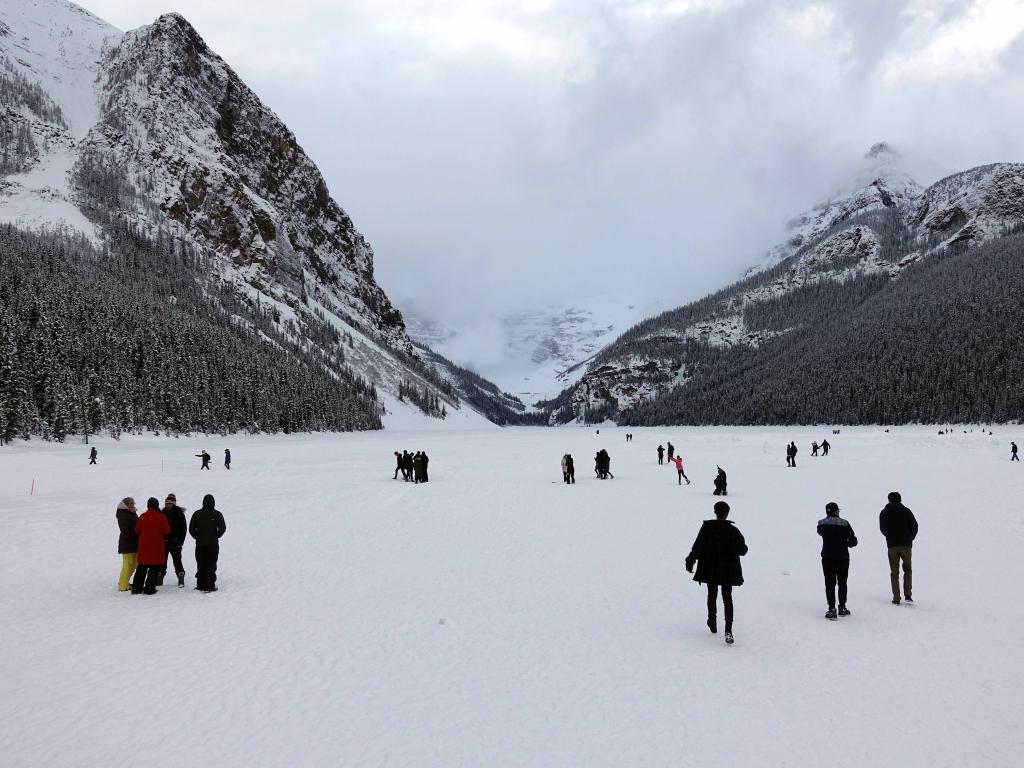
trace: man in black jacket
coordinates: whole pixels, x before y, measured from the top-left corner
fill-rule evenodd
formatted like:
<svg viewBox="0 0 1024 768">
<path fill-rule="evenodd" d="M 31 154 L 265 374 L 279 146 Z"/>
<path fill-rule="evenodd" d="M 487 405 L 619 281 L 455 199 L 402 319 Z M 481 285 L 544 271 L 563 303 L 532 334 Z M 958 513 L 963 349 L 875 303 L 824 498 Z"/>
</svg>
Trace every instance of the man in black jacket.
<svg viewBox="0 0 1024 768">
<path fill-rule="evenodd" d="M 206 592 L 217 591 L 216 582 L 217 563 L 219 556 L 219 540 L 227 529 L 222 513 L 216 510 L 214 497 L 208 493 L 204 498 L 202 508 L 193 513 L 189 525 L 189 532 L 196 542 L 197 582 L 195 589 Z"/>
<path fill-rule="evenodd" d="M 900 493 L 894 491 L 888 494 L 888 503 L 879 516 L 879 527 L 887 542 L 892 594 L 892 604 L 900 605 L 899 573 L 900 561 L 903 565 L 903 598 L 908 602 L 912 602 L 912 544 L 918 532 L 918 524 L 911 510 L 902 504 Z"/>
<path fill-rule="evenodd" d="M 171 527 L 171 534 L 165 538 L 166 550 L 169 557 L 173 560 L 179 588 L 184 588 L 185 571 L 182 560 L 182 549 L 188 534 L 188 526 L 185 515 L 185 510 L 176 504 L 176 495 L 172 493 L 166 497 L 162 512 L 166 516 Z M 166 559 L 157 583 L 162 584 L 167 571 Z"/>
<path fill-rule="evenodd" d="M 840 509 L 837 503 L 830 502 L 825 506 L 826 516 L 817 523 L 817 532 L 822 539 L 821 557 L 828 607 L 826 618 L 834 620 L 839 616 L 851 615 L 846 606 L 847 598 L 847 582 L 850 560 L 849 548 L 857 546 L 857 539 L 849 522 L 839 516 Z M 836 608 L 836 589 L 838 583 L 838 615 Z"/>
<path fill-rule="evenodd" d="M 726 502 L 720 501 L 714 504 L 715 520 L 705 520 L 686 560 L 686 571 L 692 573 L 696 564 L 695 582 L 707 584 L 708 627 L 712 633 L 717 633 L 717 594 L 721 586 L 725 618 L 725 640 L 729 645 L 734 642 L 732 631 L 733 617 L 732 587 L 743 585 L 743 580 L 740 559 L 748 550 L 743 535 L 727 518 L 730 508 Z"/>
</svg>

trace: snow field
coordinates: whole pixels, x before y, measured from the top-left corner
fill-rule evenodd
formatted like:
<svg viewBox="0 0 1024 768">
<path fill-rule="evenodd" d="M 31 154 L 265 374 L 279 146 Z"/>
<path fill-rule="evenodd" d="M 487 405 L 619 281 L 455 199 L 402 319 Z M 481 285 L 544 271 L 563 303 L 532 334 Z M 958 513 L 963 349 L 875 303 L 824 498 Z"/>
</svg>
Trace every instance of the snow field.
<svg viewBox="0 0 1024 768">
<path fill-rule="evenodd" d="M 589 428 L 392 432 L 370 434 L 98 440 L 100 465 L 88 468 L 86 445 L 33 442 L 0 449 L 0 606 L 0 762 L 5 768 L 142 764 L 150 766 L 686 766 L 723 761 L 736 766 L 1011 766 L 1019 762 L 1024 619 L 1014 600 L 1022 574 L 1024 468 L 1008 461 L 1012 430 L 938 436 L 935 429 L 846 429 L 837 437 L 825 429 L 600 429 Z M 129 494 L 140 504 L 173 491 L 190 514 L 210 491 L 228 521 L 221 551 L 219 593 L 194 592 L 194 555 L 186 544 L 187 589 L 165 586 L 153 597 L 117 593 L 116 502 Z M 715 464 L 729 472 L 731 516 L 748 540 L 744 586 L 735 590 L 737 644 L 729 648 L 705 628 L 705 594 L 682 565 L 701 520 L 711 516 Z M 849 619 L 827 622 L 815 523 L 834 499 L 861 539 L 851 560 Z M 916 606 L 891 606 L 885 546 L 876 524 L 887 491 L 899 489 L 922 525 L 914 553 Z M 423 487 L 391 480 L 396 449 L 427 450 L 432 481 Z M 672 440 L 694 485 L 677 487 L 674 467 L 656 465 L 655 447 Z M 615 480 L 594 480 L 591 457 L 602 446 L 610 451 Z M 576 460 L 577 486 L 560 484 L 559 459 L 568 450 Z M 794 438 L 800 447 L 797 470 L 785 468 L 784 445 Z M 828 437 L 833 455 L 812 459 L 809 441 Z M 204 447 L 214 456 L 214 470 L 200 473 L 194 454 Z M 233 451 L 231 472 L 217 463 L 226 446 Z"/>
</svg>

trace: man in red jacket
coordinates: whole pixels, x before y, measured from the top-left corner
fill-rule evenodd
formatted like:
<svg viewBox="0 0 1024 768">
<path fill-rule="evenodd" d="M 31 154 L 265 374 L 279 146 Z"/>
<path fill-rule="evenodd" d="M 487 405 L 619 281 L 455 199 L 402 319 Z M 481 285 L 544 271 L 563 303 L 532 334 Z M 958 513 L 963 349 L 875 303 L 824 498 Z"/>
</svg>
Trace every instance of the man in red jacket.
<svg viewBox="0 0 1024 768">
<path fill-rule="evenodd" d="M 135 531 L 138 535 L 138 564 L 132 584 L 132 594 L 155 594 L 157 582 L 166 562 L 165 537 L 171 534 L 171 527 L 166 516 L 160 511 L 158 499 L 151 497 L 147 503 L 147 510 L 140 517 L 135 527 Z"/>
</svg>

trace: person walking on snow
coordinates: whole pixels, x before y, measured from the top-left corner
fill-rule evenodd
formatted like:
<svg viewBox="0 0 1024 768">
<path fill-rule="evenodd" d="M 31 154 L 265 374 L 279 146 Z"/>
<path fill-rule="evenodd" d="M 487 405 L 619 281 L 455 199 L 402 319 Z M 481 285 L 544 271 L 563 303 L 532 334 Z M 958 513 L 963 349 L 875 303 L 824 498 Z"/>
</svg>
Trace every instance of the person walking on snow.
<svg viewBox="0 0 1024 768">
<path fill-rule="evenodd" d="M 669 461 L 671 462 L 674 456 L 675 448 L 670 441 L 667 445 L 667 456 Z"/>
<path fill-rule="evenodd" d="M 663 446 L 659 445 L 657 449 L 658 459 L 658 464 L 660 465 L 664 464 L 664 454 L 665 452 Z"/>
<path fill-rule="evenodd" d="M 197 454 L 196 457 L 201 458 L 202 461 L 201 470 L 209 470 L 210 455 L 204 450 L 200 453 L 202 454 Z"/>
<path fill-rule="evenodd" d="M 903 566 L 903 598 L 912 604 L 912 546 L 918 532 L 918 524 L 911 510 L 903 505 L 900 493 L 895 491 L 888 494 L 888 503 L 879 514 L 879 525 L 881 533 L 885 536 L 887 545 L 893 604 L 899 605 L 900 601 L 899 577 L 900 561 Z"/>
<path fill-rule="evenodd" d="M 89 459 L 89 465 L 93 465 L 97 464 L 97 459 L 98 453 L 97 449 L 94 445 L 90 450 Z"/>
<path fill-rule="evenodd" d="M 715 520 L 704 520 L 685 563 L 687 572 L 693 573 L 696 564 L 695 582 L 707 584 L 707 607 L 708 613 L 707 626 L 712 633 L 717 633 L 717 599 L 719 588 L 721 588 L 725 621 L 725 640 L 729 645 L 734 642 L 732 631 L 734 615 L 732 596 L 732 588 L 743 584 L 742 570 L 740 560 L 748 551 L 743 535 L 727 518 L 731 507 L 726 502 L 720 501 L 714 504 Z"/>
<path fill-rule="evenodd" d="M 225 469 L 230 470 L 231 460 L 231 454 L 229 449 L 224 449 L 224 463 Z"/>
<path fill-rule="evenodd" d="M 850 523 L 839 516 L 840 509 L 837 503 L 831 501 L 825 506 L 826 516 L 817 523 L 817 533 L 822 539 L 821 556 L 828 608 L 825 618 L 832 620 L 850 615 L 847 606 L 847 583 L 850 561 L 849 548 L 857 546 L 857 539 Z M 836 588 L 838 584 L 838 614 L 836 608 Z"/>
<path fill-rule="evenodd" d="M 132 584 L 132 594 L 155 594 L 161 570 L 166 561 L 165 537 L 171 534 L 171 527 L 166 517 L 160 510 L 158 500 L 152 496 L 147 503 L 147 510 L 140 517 L 134 528 L 139 537 L 138 554 L 138 564 Z"/>
<path fill-rule="evenodd" d="M 812 442 L 812 456 L 818 456 L 819 446 L 817 442 L 815 441 L 816 442 Z"/>
<path fill-rule="evenodd" d="M 681 485 L 684 479 L 689 486 L 690 482 L 685 473 L 681 456 L 677 456 L 672 459 L 672 461 L 675 465 L 677 469 L 677 475 L 678 485 Z"/>
<path fill-rule="evenodd" d="M 719 465 L 717 468 L 717 474 L 714 481 L 715 490 L 713 495 L 720 496 L 727 496 L 727 476 L 724 470 Z"/>
<path fill-rule="evenodd" d="M 1020 461 L 1018 455 L 1018 448 L 1015 442 L 1011 442 L 1011 461 Z"/>
<path fill-rule="evenodd" d="M 399 472 L 403 472 L 403 462 L 401 453 L 395 450 L 394 454 L 396 458 L 396 467 L 393 479 L 397 479 Z"/>
<path fill-rule="evenodd" d="M 171 533 L 166 540 L 166 547 L 168 556 L 173 562 L 179 588 L 184 588 L 185 571 L 182 559 L 182 549 L 188 534 L 188 527 L 185 515 L 185 510 L 177 505 L 175 493 L 169 493 L 166 498 L 162 512 L 166 516 L 171 527 Z M 162 585 L 167 569 L 167 558 L 165 557 L 158 584 Z"/>
<path fill-rule="evenodd" d="M 824 457 L 829 454 L 830 445 L 826 438 L 821 444 L 821 449 Z"/>
<path fill-rule="evenodd" d="M 138 535 L 135 531 L 135 526 L 139 519 L 134 499 L 126 496 L 118 505 L 116 511 L 116 518 L 119 529 L 118 552 L 122 557 L 122 564 L 118 584 L 119 591 L 124 592 L 130 590 L 130 582 L 137 566 Z"/>
<path fill-rule="evenodd" d="M 227 530 L 223 514 L 215 508 L 215 498 L 207 493 L 200 509 L 193 513 L 189 525 L 189 532 L 196 543 L 195 553 L 197 568 L 195 589 L 204 592 L 216 592 L 217 566 L 219 555 L 219 540 Z"/>
</svg>

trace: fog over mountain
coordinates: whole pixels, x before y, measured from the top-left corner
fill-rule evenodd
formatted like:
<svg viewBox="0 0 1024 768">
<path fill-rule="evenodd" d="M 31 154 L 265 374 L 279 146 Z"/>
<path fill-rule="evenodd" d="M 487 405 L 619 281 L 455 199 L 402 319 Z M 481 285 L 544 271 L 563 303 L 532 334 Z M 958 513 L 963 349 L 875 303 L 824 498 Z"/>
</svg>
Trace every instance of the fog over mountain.
<svg viewBox="0 0 1024 768">
<path fill-rule="evenodd" d="M 406 296 L 432 318 L 458 329 L 477 328 L 482 318 L 572 300 L 573 294 L 623 296 L 675 306 L 729 283 L 783 238 L 787 217 L 824 199 L 854 174 L 866 147 L 883 138 L 900 149 L 911 176 L 924 186 L 951 172 L 989 162 L 1024 159 L 1019 99 L 994 97 L 1022 92 L 1024 12 L 1019 4 L 997 0 L 862 0 L 858 2 L 663 0 L 603 3 L 568 0 L 492 1 L 307 0 L 290 4 L 229 0 L 218 3 L 179 0 L 175 4 L 289 125 L 375 248 L 379 280 L 401 309 Z M 168 9 L 166 0 L 85 0 L 86 7 L 124 29 L 144 24 Z M 473 349 L 456 362 L 472 364 Z"/>
</svg>

